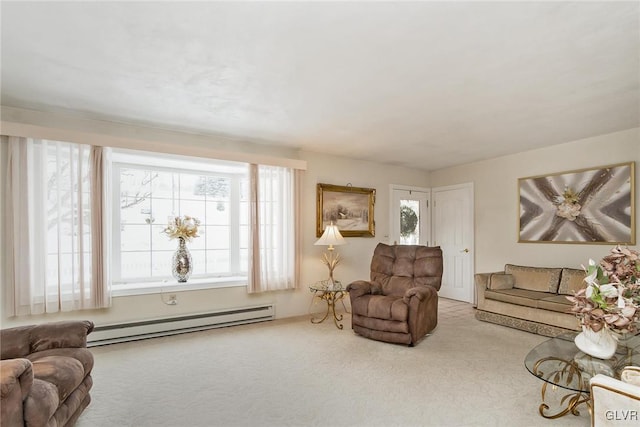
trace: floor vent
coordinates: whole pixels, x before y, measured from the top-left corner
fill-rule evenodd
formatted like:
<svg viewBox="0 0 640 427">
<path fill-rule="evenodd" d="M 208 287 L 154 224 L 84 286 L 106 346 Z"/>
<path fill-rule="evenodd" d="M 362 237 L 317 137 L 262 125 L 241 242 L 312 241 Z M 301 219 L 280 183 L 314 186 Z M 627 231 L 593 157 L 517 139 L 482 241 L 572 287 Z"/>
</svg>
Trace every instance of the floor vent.
<svg viewBox="0 0 640 427">
<path fill-rule="evenodd" d="M 143 339 L 203 330 L 272 320 L 275 318 L 273 305 L 260 306 L 182 316 L 135 322 L 98 326 L 88 336 L 88 347 Z"/>
</svg>

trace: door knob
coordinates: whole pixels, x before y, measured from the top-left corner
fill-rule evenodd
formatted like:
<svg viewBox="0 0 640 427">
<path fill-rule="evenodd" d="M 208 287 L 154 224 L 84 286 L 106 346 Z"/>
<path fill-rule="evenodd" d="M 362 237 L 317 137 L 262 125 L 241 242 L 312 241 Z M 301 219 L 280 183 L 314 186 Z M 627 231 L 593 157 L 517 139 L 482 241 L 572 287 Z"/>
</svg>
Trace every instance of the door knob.
<svg viewBox="0 0 640 427">
<path fill-rule="evenodd" d="M 469 253 L 469 249 L 467 248 L 466 248 L 460 252 Z"/>
</svg>

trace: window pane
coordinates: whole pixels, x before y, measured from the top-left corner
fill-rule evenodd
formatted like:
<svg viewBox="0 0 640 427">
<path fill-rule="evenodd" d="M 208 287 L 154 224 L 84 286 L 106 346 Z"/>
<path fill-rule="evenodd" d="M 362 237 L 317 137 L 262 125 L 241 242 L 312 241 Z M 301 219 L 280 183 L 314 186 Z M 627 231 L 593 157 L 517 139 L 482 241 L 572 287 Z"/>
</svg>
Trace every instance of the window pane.
<svg viewBox="0 0 640 427">
<path fill-rule="evenodd" d="M 242 249 L 247 249 L 248 247 L 249 235 L 249 227 L 247 226 L 240 226 L 239 231 L 240 240 L 239 241 L 239 247 Z"/>
<path fill-rule="evenodd" d="M 201 225 L 198 229 L 198 233 L 199 237 L 195 238 L 188 242 L 187 243 L 188 248 L 191 250 L 205 250 L 207 246 L 206 245 L 206 238 L 205 236 L 206 232 L 206 228 L 202 226 Z"/>
<path fill-rule="evenodd" d="M 179 216 L 190 216 L 196 218 L 201 221 L 201 222 L 205 220 L 205 209 L 206 205 L 204 201 L 192 201 L 180 200 L 180 207 Z"/>
<path fill-rule="evenodd" d="M 149 251 L 145 252 L 123 252 L 121 258 L 121 278 L 126 279 L 133 279 L 148 278 L 151 273 L 151 257 Z"/>
<path fill-rule="evenodd" d="M 243 201 L 248 201 L 249 199 L 249 180 L 245 178 L 241 178 L 243 179 L 240 179 L 240 200 Z"/>
<path fill-rule="evenodd" d="M 242 225 L 247 225 L 249 222 L 249 218 L 248 220 L 249 214 L 249 203 L 247 202 L 240 202 L 239 217 L 241 226 Z"/>
<path fill-rule="evenodd" d="M 151 241 L 152 242 L 151 246 L 154 252 L 157 251 L 167 250 L 168 251 L 174 250 L 178 247 L 178 243 L 177 239 L 170 239 L 168 235 L 162 232 L 166 228 L 166 224 L 155 224 L 152 228 Z"/>
<path fill-rule="evenodd" d="M 150 215 L 148 200 L 151 194 L 151 181 L 157 174 L 149 170 L 142 169 L 122 168 L 120 172 L 120 197 L 121 218 L 134 223 L 141 223 L 146 219 L 140 215 Z M 123 216 L 124 211 L 132 217 Z"/>
<path fill-rule="evenodd" d="M 180 198 L 183 200 L 200 200 L 204 201 L 205 197 L 205 193 L 202 189 L 202 186 L 197 185 L 201 182 L 200 176 L 191 174 L 186 174 L 182 173 L 180 176 Z"/>
<path fill-rule="evenodd" d="M 149 199 L 139 200 L 134 203 L 133 198 L 121 199 L 122 202 L 121 207 L 121 223 L 140 224 L 145 224 L 152 216 L 151 208 Z"/>
<path fill-rule="evenodd" d="M 205 229 L 206 245 L 208 249 L 227 249 L 230 247 L 229 232 L 229 226 L 206 226 Z"/>
<path fill-rule="evenodd" d="M 151 263 L 151 277 L 172 277 L 172 261 L 175 248 L 174 250 L 160 251 L 153 251 Z M 177 243 L 176 246 L 177 249 Z"/>
<path fill-rule="evenodd" d="M 170 218 L 187 215 L 200 220 L 199 236 L 187 243 L 194 262 L 194 276 L 240 274 L 240 271 L 231 272 L 231 266 L 243 264 L 242 271 L 246 272 L 245 261 L 239 263 L 237 248 L 231 254 L 231 239 L 241 238 L 240 247 L 244 249 L 246 258 L 248 214 L 246 200 L 240 208 L 237 201 L 248 197 L 247 176 L 230 176 L 183 169 L 167 170 L 160 166 L 135 166 L 119 164 L 120 177 L 120 222 L 114 226 L 114 232 L 119 234 L 119 245 L 121 264 L 119 273 L 115 272 L 114 276 L 125 282 L 129 280 L 171 277 L 172 256 L 179 242 L 171 239 L 162 232 L 169 222 Z M 242 230 L 231 230 L 231 223 L 237 223 L 238 218 L 231 216 L 240 214 L 244 224 Z M 232 194 L 232 190 L 243 194 Z M 232 199 L 237 204 L 232 206 Z"/>
<path fill-rule="evenodd" d="M 192 275 L 203 275 L 207 273 L 206 269 L 205 254 L 205 250 L 190 250 L 192 258 L 193 266 Z"/>
<path fill-rule="evenodd" d="M 160 198 L 156 198 L 154 194 L 152 201 L 152 217 L 154 221 L 154 224 L 158 224 L 166 227 L 169 221 L 169 217 L 173 218 L 177 213 L 178 211 L 177 207 L 178 203 L 170 199 Z"/>
<path fill-rule="evenodd" d="M 207 273 L 212 274 L 228 274 L 230 271 L 229 252 L 224 250 L 208 250 L 207 253 L 207 261 L 206 265 L 207 269 Z"/>
<path fill-rule="evenodd" d="M 207 202 L 206 207 L 206 216 L 203 221 L 208 225 L 224 225 L 229 223 L 230 207 L 230 202 L 216 201 L 218 202 Z"/>
<path fill-rule="evenodd" d="M 407 245 L 411 245 L 418 244 L 420 240 L 420 228 L 419 224 L 420 214 L 420 204 L 419 200 L 400 200 L 400 244 Z"/>
<path fill-rule="evenodd" d="M 213 176 L 199 176 L 196 185 L 196 194 L 206 196 L 206 199 L 210 201 L 228 201 L 230 196 L 231 182 L 229 178 Z"/>
<path fill-rule="evenodd" d="M 240 264 L 239 269 L 240 267 L 240 272 L 245 273 L 249 272 L 248 271 L 248 249 L 241 249 L 240 252 Z"/>
<path fill-rule="evenodd" d="M 152 182 L 152 188 L 154 197 L 172 200 L 178 197 L 179 181 L 179 174 L 177 173 L 162 171 L 158 171 L 156 177 Z"/>
<path fill-rule="evenodd" d="M 151 226 L 147 225 L 127 225 L 123 224 L 121 227 L 121 251 L 133 251 L 150 250 L 151 246 L 150 241 Z"/>
</svg>

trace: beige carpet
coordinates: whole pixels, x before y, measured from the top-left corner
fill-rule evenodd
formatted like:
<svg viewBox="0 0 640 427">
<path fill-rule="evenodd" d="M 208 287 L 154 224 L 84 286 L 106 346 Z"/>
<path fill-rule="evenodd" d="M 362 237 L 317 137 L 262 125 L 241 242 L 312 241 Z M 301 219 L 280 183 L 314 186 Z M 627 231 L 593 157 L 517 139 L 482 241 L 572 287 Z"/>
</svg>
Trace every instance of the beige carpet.
<svg viewBox="0 0 640 427">
<path fill-rule="evenodd" d="M 475 320 L 471 305 L 441 299 L 438 329 L 413 348 L 372 341 L 353 334 L 348 318 L 343 331 L 339 330 L 329 321 L 314 325 L 305 317 L 186 334 L 93 348 L 95 359 L 93 401 L 80 418 L 78 427 L 113 426 L 463 426 L 590 426 L 588 412 L 583 406 L 580 417 L 570 415 L 558 420 L 546 420 L 538 415 L 541 382 L 526 371 L 523 361 L 527 351 L 547 338 Z"/>
</svg>

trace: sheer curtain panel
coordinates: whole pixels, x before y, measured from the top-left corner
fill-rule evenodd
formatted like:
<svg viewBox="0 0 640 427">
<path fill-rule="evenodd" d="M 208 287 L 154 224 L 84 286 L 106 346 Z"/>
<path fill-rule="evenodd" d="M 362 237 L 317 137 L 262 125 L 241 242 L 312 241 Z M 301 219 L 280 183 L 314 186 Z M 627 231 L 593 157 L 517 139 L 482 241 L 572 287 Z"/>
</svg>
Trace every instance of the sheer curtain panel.
<svg viewBox="0 0 640 427">
<path fill-rule="evenodd" d="M 295 288 L 299 278 L 299 258 L 297 254 L 297 242 L 299 238 L 299 189 L 300 171 L 287 168 L 252 164 L 250 168 L 250 213 L 251 223 L 249 247 L 249 275 L 248 292 L 252 293 Z"/>
<path fill-rule="evenodd" d="M 110 306 L 110 295 L 107 268 L 107 244 L 108 222 L 105 217 L 108 186 L 108 168 L 106 149 L 79 144 L 13 137 L 8 137 L 7 211 L 5 217 L 8 240 L 7 257 L 8 310 L 13 315 L 40 314 Z"/>
</svg>

